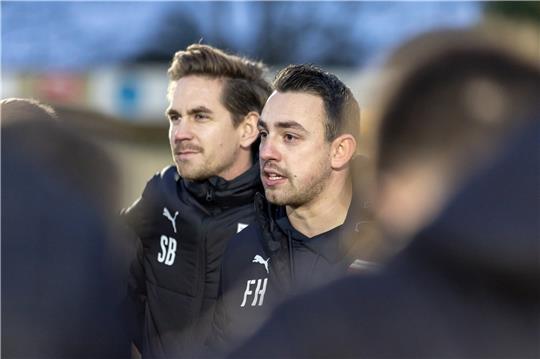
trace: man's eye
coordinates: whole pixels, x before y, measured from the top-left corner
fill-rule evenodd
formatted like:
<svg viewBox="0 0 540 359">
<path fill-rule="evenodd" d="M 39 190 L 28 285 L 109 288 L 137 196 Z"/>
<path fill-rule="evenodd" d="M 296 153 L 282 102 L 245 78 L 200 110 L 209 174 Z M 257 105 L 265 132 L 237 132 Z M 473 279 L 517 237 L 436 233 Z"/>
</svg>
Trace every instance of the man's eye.
<svg viewBox="0 0 540 359">
<path fill-rule="evenodd" d="M 196 120 L 204 120 L 208 119 L 208 115 L 199 113 L 198 114 L 194 114 L 196 115 L 194 116 Z"/>
<path fill-rule="evenodd" d="M 179 116 L 177 115 L 170 115 L 168 116 L 169 120 L 169 121 L 173 122 L 178 120 L 179 118 Z"/>
<path fill-rule="evenodd" d="M 298 139 L 297 138 L 297 137 L 291 134 L 285 134 L 284 136 L 285 142 L 293 142 Z"/>
<path fill-rule="evenodd" d="M 259 130 L 259 134 L 262 138 L 266 138 L 268 134 L 265 130 Z"/>
</svg>

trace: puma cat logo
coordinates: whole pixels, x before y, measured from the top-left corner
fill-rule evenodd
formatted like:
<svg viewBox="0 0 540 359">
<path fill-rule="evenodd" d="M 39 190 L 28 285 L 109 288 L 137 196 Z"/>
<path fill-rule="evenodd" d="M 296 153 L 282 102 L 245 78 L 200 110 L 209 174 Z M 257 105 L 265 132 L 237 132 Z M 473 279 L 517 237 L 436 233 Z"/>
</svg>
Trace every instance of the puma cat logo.
<svg viewBox="0 0 540 359">
<path fill-rule="evenodd" d="M 258 263 L 264 265 L 264 266 L 266 270 L 268 274 L 269 272 L 269 270 L 268 263 L 270 259 L 271 258 L 264 260 L 262 256 L 258 255 L 256 255 L 252 261 L 254 263 Z"/>
<path fill-rule="evenodd" d="M 178 214 L 178 211 L 176 211 L 174 217 L 172 217 L 169 211 L 165 206 L 162 214 L 170 221 L 173 227 L 174 233 L 177 233 L 176 224 L 176 222 L 175 221 Z"/>
</svg>

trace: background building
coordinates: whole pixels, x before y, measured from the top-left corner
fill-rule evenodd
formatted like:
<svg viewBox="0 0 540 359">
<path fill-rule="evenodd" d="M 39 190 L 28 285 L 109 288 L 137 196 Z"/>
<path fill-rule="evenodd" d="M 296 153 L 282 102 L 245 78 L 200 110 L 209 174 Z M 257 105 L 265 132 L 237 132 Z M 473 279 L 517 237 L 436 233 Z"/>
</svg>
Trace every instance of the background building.
<svg viewBox="0 0 540 359">
<path fill-rule="evenodd" d="M 1 97 L 32 97 L 51 104 L 72 123 L 82 129 L 113 153 L 124 175 L 122 197 L 125 204 L 137 196 L 151 174 L 171 162 L 167 143 L 165 118 L 167 78 L 166 70 L 174 52 L 193 42 L 202 42 L 265 61 L 271 68 L 270 78 L 278 68 L 291 63 L 315 63 L 335 72 L 351 87 L 362 107 L 362 132 L 369 133 L 373 94 L 376 90 L 378 77 L 373 68 L 383 60 L 386 53 L 399 43 L 422 32 L 443 27 L 464 27 L 477 26 L 484 21 L 486 12 L 494 11 L 522 15 L 534 20 L 540 18 L 538 7 L 535 3 L 518 4 L 466 2 L 77 2 L 20 2 L 2 1 L 1 6 L 1 72 L 2 80 Z"/>
</svg>

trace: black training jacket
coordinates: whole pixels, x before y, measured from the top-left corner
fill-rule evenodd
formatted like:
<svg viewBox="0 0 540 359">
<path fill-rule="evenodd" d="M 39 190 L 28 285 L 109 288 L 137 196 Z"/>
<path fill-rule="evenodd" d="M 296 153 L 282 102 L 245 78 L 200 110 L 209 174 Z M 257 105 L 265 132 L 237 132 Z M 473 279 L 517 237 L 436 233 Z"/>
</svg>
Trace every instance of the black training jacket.
<svg viewBox="0 0 540 359">
<path fill-rule="evenodd" d="M 258 194 L 256 200 L 257 220 L 245 230 L 233 237 L 229 243 L 223 258 L 220 286 L 220 295 L 214 316 L 213 332 L 207 343 L 207 356 L 220 356 L 254 332 L 276 305 L 289 296 L 323 284 L 344 275 L 350 271 L 371 269 L 375 266 L 370 262 L 362 260 L 362 254 L 357 252 L 358 237 L 352 234 L 372 224 L 368 210 L 363 203 L 353 201 L 344 224 L 324 233 L 311 238 L 306 237 L 294 229 L 288 220 L 283 207 L 277 207 L 268 203 L 263 196 Z"/>
<path fill-rule="evenodd" d="M 201 182 L 186 181 L 179 176 L 175 167 L 167 167 L 148 182 L 141 197 L 122 214 L 137 236 L 139 245 L 138 258 L 132 263 L 126 308 L 131 319 L 133 341 L 142 353 L 143 358 L 189 356 L 206 338 L 210 329 L 214 307 L 218 292 L 221 259 L 227 240 L 254 220 L 253 198 L 260 187 L 258 163 L 255 163 L 248 171 L 230 182 L 217 176 Z"/>
</svg>

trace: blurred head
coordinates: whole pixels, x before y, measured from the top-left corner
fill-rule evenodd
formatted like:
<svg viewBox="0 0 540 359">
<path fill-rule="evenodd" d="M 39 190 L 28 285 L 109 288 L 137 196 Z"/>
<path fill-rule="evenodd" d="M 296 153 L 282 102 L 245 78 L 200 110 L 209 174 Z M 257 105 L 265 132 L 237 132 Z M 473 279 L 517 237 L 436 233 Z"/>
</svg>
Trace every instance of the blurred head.
<svg viewBox="0 0 540 359">
<path fill-rule="evenodd" d="M 277 74 L 273 84 L 275 90 L 266 103 L 259 124 L 259 130 L 261 135 L 260 154 L 261 175 L 267 199 L 272 203 L 297 207 L 304 205 L 323 195 L 329 181 L 340 180 L 343 186 L 349 175 L 349 164 L 356 151 L 356 137 L 359 132 L 359 107 L 351 92 L 336 76 L 311 65 L 290 65 Z"/>
<path fill-rule="evenodd" d="M 2 317 L 2 355 L 11 358 L 127 358 L 129 354 L 129 341 L 117 310 L 130 248 L 122 241 L 130 236 L 114 231 L 118 203 L 114 200 L 118 189 L 117 170 L 112 159 L 103 149 L 88 140 L 88 131 L 78 131 L 73 127 L 68 128 L 50 107 L 29 99 L 8 99 L 0 101 L 2 142 Z"/>
<path fill-rule="evenodd" d="M 32 121 L 37 119 L 42 121 L 45 120 L 53 121 L 58 119 L 56 112 L 49 106 L 41 103 L 37 100 L 26 98 L 8 98 L 0 100 L 0 106 L 3 124 L 6 125 L 23 121 Z"/>
<path fill-rule="evenodd" d="M 88 139 L 87 133 L 83 135 L 76 127 L 68 125 L 70 121 L 64 121 L 50 106 L 29 98 L 8 98 L 0 101 L 3 148 L 10 148 L 24 154 L 34 166 L 44 173 L 53 172 L 58 177 L 63 178 L 67 186 L 72 186 L 84 190 L 88 195 L 87 200 L 98 206 L 116 210 L 118 203 L 118 192 L 111 180 L 118 177 L 118 173 L 112 161 L 104 150 Z"/>
<path fill-rule="evenodd" d="M 401 46 L 390 60 L 388 69 L 393 69 L 401 63 L 400 76 L 385 92 L 388 96 L 383 103 L 379 124 L 376 165 L 378 188 L 378 217 L 387 231 L 398 236 L 407 237 L 426 224 L 435 216 L 464 179 L 494 152 L 500 140 L 516 127 L 539 104 L 540 84 L 540 75 L 536 67 L 470 33 L 449 31 L 425 35 Z"/>
<path fill-rule="evenodd" d="M 170 79 L 168 95 L 169 103 L 167 114 L 170 123 L 169 138 L 174 161 L 181 176 L 189 180 L 202 180 L 212 176 L 219 176 L 230 181 L 248 169 L 252 161 L 252 144 L 256 141 L 258 134 L 256 127 L 259 115 L 270 92 L 270 85 L 263 79 L 264 66 L 260 63 L 226 53 L 207 45 L 195 44 L 188 46 L 186 50 L 177 52 L 168 71 Z"/>
</svg>

